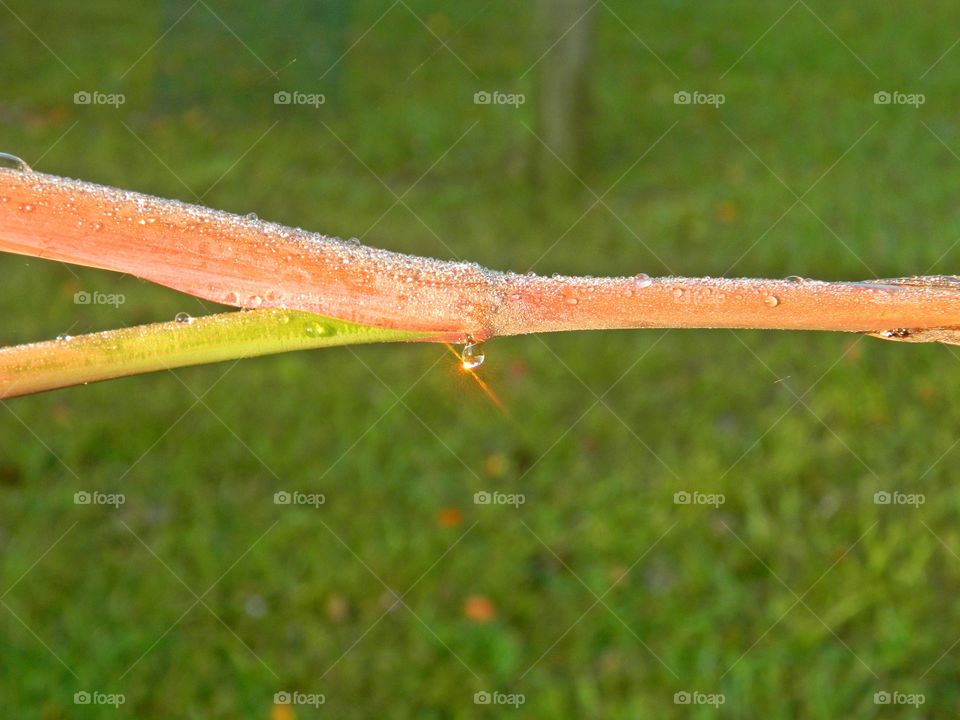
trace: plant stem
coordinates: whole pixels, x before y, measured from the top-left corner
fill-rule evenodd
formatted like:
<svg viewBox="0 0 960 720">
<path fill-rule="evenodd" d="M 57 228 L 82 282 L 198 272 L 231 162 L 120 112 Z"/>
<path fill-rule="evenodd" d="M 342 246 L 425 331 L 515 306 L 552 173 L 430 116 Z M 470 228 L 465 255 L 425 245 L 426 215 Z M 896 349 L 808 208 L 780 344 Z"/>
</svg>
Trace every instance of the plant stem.
<svg viewBox="0 0 960 720">
<path fill-rule="evenodd" d="M 275 353 L 351 344 L 421 340 L 430 339 L 421 334 L 367 327 L 297 311 L 262 309 L 253 311 L 226 313 L 194 318 L 184 322 L 169 322 L 114 330 L 0 349 L 0 399 L 113 378 L 186 366 Z"/>
<path fill-rule="evenodd" d="M 0 169 L 0 250 L 128 273 L 196 296 L 238 307 L 287 307 L 369 326 L 427 332 L 442 342 L 465 342 L 494 336 L 564 330 L 666 327 L 721 327 L 879 332 L 904 328 L 915 330 L 960 327 L 960 286 L 954 278 L 909 278 L 885 281 L 824 283 L 744 279 L 676 278 L 609 278 L 543 277 L 491 271 L 474 264 L 433 260 L 380 250 L 268 222 L 177 202 L 29 171 Z"/>
<path fill-rule="evenodd" d="M 82 336 L 67 342 L 39 343 L 0 350 L 0 397 L 129 374 L 266 353 L 350 343 L 404 340 L 455 343 L 477 342 L 496 336 L 571 330 L 639 328 L 747 328 L 842 331 L 874 334 L 892 340 L 960 343 L 960 278 L 949 275 L 860 282 L 823 282 L 796 278 L 785 280 L 621 277 L 617 278 L 545 277 L 492 271 L 475 264 L 434 260 L 380 250 L 309 232 L 192 205 L 20 169 L 0 169 L 0 250 L 123 272 L 209 300 L 259 311 L 201 318 L 188 325 L 168 323 Z M 338 330 L 326 337 L 309 337 L 308 323 L 322 323 Z"/>
</svg>

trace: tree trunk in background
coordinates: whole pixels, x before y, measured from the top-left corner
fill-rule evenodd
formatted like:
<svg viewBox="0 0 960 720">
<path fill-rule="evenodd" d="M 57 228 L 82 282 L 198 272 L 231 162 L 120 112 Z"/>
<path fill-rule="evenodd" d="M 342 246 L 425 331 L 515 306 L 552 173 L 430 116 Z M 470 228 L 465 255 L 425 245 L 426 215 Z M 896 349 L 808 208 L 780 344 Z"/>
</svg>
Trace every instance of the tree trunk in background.
<svg viewBox="0 0 960 720">
<path fill-rule="evenodd" d="M 547 48 L 556 43 L 540 63 L 540 73 L 538 134 L 553 152 L 538 144 L 537 174 L 540 185 L 546 189 L 568 188 L 578 183 L 558 162 L 553 153 L 560 157 L 578 176 L 584 171 L 589 144 L 587 140 L 587 119 L 590 101 L 590 78 L 595 10 L 590 9 L 596 0 L 539 0 L 538 17 L 542 47 Z"/>
</svg>

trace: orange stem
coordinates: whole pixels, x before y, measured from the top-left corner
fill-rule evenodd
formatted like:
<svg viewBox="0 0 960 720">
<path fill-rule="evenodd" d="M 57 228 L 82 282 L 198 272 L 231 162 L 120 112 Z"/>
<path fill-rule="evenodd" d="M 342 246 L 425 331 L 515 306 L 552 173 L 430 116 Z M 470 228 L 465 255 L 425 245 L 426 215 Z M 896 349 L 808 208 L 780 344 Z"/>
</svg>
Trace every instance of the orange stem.
<svg viewBox="0 0 960 720">
<path fill-rule="evenodd" d="M 440 261 L 380 250 L 248 217 L 26 170 L 0 168 L 0 250 L 127 273 L 209 300 L 237 307 L 281 307 L 306 311 L 365 325 L 429 333 L 431 340 L 457 343 L 503 335 L 569 330 L 629 328 L 751 328 L 822 330 L 859 332 L 924 331 L 960 328 L 960 286 L 951 278 L 919 278 L 864 282 L 833 282 L 741 279 L 620 277 L 612 278 L 546 277 L 495 272 L 470 263 Z"/>
</svg>

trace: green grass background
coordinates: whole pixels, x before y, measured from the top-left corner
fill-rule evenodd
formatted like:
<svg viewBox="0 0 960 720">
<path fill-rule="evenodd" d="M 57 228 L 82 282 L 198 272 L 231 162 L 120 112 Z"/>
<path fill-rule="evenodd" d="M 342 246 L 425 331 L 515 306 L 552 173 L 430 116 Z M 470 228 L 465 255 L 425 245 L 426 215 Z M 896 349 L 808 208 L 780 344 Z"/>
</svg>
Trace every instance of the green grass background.
<svg viewBox="0 0 960 720">
<path fill-rule="evenodd" d="M 324 707 L 295 707 L 297 718 L 640 717 L 955 717 L 960 707 L 957 676 L 960 560 L 956 384 L 960 355 L 946 347 L 901 345 L 837 334 L 646 330 L 502 339 L 489 344 L 483 374 L 512 413 L 501 416 L 437 346 L 379 346 L 292 354 L 115 381 L 8 401 L 0 410 L 0 701 L 3 717 L 268 718 L 278 690 L 325 694 Z M 206 204 L 417 254 L 472 259 L 494 268 L 598 275 L 631 273 L 856 279 L 957 271 L 960 71 L 960 10 L 955 3 L 697 2 L 608 0 L 597 6 L 587 185 L 601 194 L 673 126 L 597 208 L 584 188 L 560 197 L 535 183 L 537 70 L 522 75 L 547 48 L 528 3 L 359 0 L 355 3 L 119 2 L 52 4 L 7 0 L 0 9 L 0 150 L 14 152 L 44 171 Z M 218 310 L 214 306 L 127 277 L 5 255 L 0 258 L 0 343 L 9 344 Z M 121 509 L 76 506 L 72 494 L 82 489 L 126 494 Z M 477 707 L 472 694 L 485 689 L 526 695 L 521 709 Z M 520 109 L 473 105 L 476 90 L 526 93 Z M 274 106 L 274 91 L 324 92 L 322 108 Z M 124 92 L 120 109 L 73 105 L 74 91 Z M 721 109 L 674 105 L 674 91 L 724 92 Z M 326 494 L 321 509 L 273 505 L 280 489 Z M 921 108 L 874 105 L 878 89 L 925 93 Z M 124 693 L 121 709 L 73 705 L 78 690 Z M 924 493 L 921 508 L 874 505 L 878 489 Z M 526 495 L 522 508 L 474 506 L 479 489 Z M 680 490 L 724 493 L 720 509 L 674 505 Z M 73 305 L 78 289 L 126 295 L 120 308 Z M 920 709 L 874 705 L 875 691 L 925 694 Z M 675 705 L 675 691 L 724 693 L 722 708 Z M 490 599 L 496 616 L 484 624 L 465 617 L 464 602 L 474 594 Z M 462 511 L 462 524 L 445 528 L 437 515 L 450 507 Z M 373 223 L 442 156 L 402 202 Z"/>
</svg>

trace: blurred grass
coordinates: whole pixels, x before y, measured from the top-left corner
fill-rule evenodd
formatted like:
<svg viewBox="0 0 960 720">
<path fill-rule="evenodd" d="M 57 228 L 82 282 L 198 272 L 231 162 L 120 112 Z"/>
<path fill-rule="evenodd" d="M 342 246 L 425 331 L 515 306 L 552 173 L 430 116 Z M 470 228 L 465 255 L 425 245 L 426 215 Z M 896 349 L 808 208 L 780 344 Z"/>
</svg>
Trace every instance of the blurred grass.
<svg viewBox="0 0 960 720">
<path fill-rule="evenodd" d="M 513 414 L 501 417 L 437 347 L 369 347 L 265 358 L 77 388 L 9 402 L 0 415 L 0 705 L 10 717 L 268 717 L 277 690 L 325 693 L 323 709 L 296 708 L 297 716 L 467 718 L 489 714 L 471 701 L 478 689 L 526 694 L 518 717 L 868 717 L 881 714 L 872 697 L 878 690 L 925 693 L 921 716 L 952 717 L 958 705 L 953 642 L 959 637 L 957 495 L 952 487 L 958 410 L 946 403 L 959 358 L 951 350 L 821 334 L 650 331 L 506 339 L 490 344 L 483 373 Z M 588 192 L 557 198 L 533 186 L 536 70 L 516 80 L 541 54 L 527 6 L 511 3 L 337 2 L 315 9 L 289 2 L 197 4 L 137 62 L 191 4 L 98 2 L 47 7 L 9 0 L 0 29 L 2 147 L 51 172 L 208 204 L 343 236 L 411 253 L 472 259 L 495 268 L 588 274 L 660 273 L 855 278 L 957 271 L 960 49 L 928 68 L 955 42 L 960 9 L 939 1 L 911 13 L 881 5 L 609 1 L 598 8 L 591 164 L 584 181 L 601 194 L 676 123 L 597 208 Z M 0 260 L 3 344 L 212 311 L 215 307 L 126 277 L 4 255 Z M 81 89 L 126 93 L 122 108 L 75 106 L 71 95 Z M 727 94 L 720 110 L 673 105 L 680 88 Z M 480 89 L 527 93 L 520 110 L 473 105 Z M 280 88 L 327 94 L 321 109 L 273 105 Z M 673 705 L 674 691 L 724 692 L 721 710 Z M 272 504 L 278 489 L 325 493 L 320 510 Z M 727 496 L 718 509 L 673 505 L 673 492 L 695 489 Z M 124 692 L 122 709 L 74 706 L 74 691 Z M 922 108 L 874 106 L 874 91 L 926 92 Z M 124 492 L 121 509 L 75 506 L 74 491 Z M 874 491 L 924 492 L 921 509 L 874 505 Z M 125 293 L 121 308 L 73 305 L 78 289 Z M 526 494 L 522 508 L 474 506 L 479 489 Z M 463 611 L 470 596 L 489 598 L 495 617 L 479 623 Z M 460 142 L 387 215 L 380 216 L 474 124 Z M 675 71 L 677 80 L 636 40 L 617 16 Z"/>
</svg>

